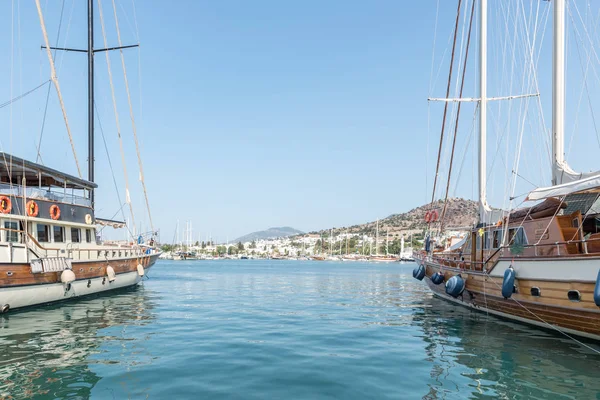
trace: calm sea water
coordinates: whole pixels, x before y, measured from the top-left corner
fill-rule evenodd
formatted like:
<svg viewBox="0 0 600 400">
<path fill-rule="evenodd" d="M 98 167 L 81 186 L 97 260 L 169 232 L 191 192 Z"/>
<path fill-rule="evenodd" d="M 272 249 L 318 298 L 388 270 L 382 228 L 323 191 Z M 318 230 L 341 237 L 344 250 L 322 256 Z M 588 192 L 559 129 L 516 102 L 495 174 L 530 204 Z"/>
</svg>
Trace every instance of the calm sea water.
<svg viewBox="0 0 600 400">
<path fill-rule="evenodd" d="M 440 399 L 529 398 L 600 399 L 600 358 L 584 347 L 557 335 L 472 312 L 432 297 L 425 284 L 411 278 L 412 264 L 378 264 L 241 260 L 237 261 L 158 262 L 143 285 L 117 294 L 11 314 L 0 319 L 0 397 L 25 398 L 169 399 L 202 398 L 253 399 Z"/>
</svg>

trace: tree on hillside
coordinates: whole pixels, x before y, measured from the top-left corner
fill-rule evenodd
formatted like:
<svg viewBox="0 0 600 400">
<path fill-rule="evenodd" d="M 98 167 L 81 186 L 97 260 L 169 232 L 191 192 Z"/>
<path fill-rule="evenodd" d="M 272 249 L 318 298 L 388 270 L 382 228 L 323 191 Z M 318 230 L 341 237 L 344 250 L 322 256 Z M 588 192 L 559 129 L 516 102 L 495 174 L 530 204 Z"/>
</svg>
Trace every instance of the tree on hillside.
<svg viewBox="0 0 600 400">
<path fill-rule="evenodd" d="M 250 245 L 249 248 L 252 249 L 256 249 L 257 245 L 256 246 L 256 242 L 257 241 L 253 240 Z"/>
<path fill-rule="evenodd" d="M 161 250 L 165 252 L 169 252 L 174 250 L 175 249 L 175 245 L 165 244 L 161 246 Z"/>
<path fill-rule="evenodd" d="M 238 242 L 237 247 L 238 251 L 244 251 L 244 245 L 240 242 Z"/>
<path fill-rule="evenodd" d="M 199 245 L 199 241 L 196 241 L 195 244 L 196 247 L 200 246 Z"/>
</svg>

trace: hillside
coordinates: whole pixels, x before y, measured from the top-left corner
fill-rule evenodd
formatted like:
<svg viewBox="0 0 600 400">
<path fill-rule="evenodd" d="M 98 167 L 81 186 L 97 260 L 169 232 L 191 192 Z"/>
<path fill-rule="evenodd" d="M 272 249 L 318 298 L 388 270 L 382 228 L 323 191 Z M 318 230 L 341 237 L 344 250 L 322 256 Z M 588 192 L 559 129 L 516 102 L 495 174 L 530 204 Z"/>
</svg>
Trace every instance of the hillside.
<svg viewBox="0 0 600 400">
<path fill-rule="evenodd" d="M 268 239 L 272 239 L 297 235 L 303 234 L 303 232 L 293 228 L 289 227 L 274 227 L 266 230 L 254 232 L 235 239 L 235 242 L 249 242 L 255 240 Z"/>
<path fill-rule="evenodd" d="M 424 220 L 425 213 L 429 208 L 429 203 L 404 213 L 394 214 L 379 220 L 379 231 L 380 237 L 385 237 L 386 233 L 389 233 L 390 239 L 396 236 L 415 234 L 420 234 L 425 230 L 427 225 Z M 478 216 L 478 203 L 474 201 L 457 198 L 453 198 L 448 200 L 445 222 L 444 225 L 449 228 L 469 227 L 476 223 Z M 374 236 L 376 232 L 376 220 L 363 224 L 344 227 L 333 228 L 334 235 L 347 232 L 355 234 Z M 435 207 L 441 212 L 443 205 L 442 200 L 436 202 Z M 328 235 L 330 230 L 326 229 L 319 232 L 310 232 L 313 233 L 322 233 Z"/>
</svg>

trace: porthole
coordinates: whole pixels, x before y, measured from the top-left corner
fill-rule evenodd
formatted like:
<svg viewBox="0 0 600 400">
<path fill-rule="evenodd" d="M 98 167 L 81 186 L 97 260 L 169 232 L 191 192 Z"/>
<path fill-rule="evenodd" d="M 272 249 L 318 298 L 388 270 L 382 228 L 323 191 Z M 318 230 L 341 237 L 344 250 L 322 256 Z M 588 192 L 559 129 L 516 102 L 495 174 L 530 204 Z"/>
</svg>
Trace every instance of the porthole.
<svg viewBox="0 0 600 400">
<path fill-rule="evenodd" d="M 539 287 L 532 287 L 531 290 L 531 295 L 536 297 L 540 297 L 541 295 L 541 291 Z"/>
<path fill-rule="evenodd" d="M 13 274 L 13 272 L 12 271 L 8 271 L 6 272 L 7 276 L 12 276 Z"/>
<path fill-rule="evenodd" d="M 581 300 L 581 295 L 579 291 L 577 290 L 570 290 L 568 293 L 568 297 L 570 301 L 575 302 L 580 302 Z"/>
</svg>

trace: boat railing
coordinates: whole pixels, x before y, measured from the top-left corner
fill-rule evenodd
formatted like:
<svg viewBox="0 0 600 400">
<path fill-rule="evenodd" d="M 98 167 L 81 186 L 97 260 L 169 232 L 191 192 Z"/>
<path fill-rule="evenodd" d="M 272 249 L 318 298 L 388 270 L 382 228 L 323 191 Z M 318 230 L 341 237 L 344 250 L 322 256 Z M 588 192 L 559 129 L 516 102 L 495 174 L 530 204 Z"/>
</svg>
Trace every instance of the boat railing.
<svg viewBox="0 0 600 400">
<path fill-rule="evenodd" d="M 27 232 L 26 237 L 30 240 L 27 244 L 35 248 L 34 252 L 39 256 L 43 254 L 46 257 L 64 257 L 66 253 L 69 258 L 80 260 L 108 260 L 116 258 L 133 257 L 143 257 L 149 254 L 139 246 L 135 245 L 126 247 L 115 246 L 108 247 L 104 246 L 100 248 L 83 248 L 79 247 L 79 243 L 67 243 L 66 247 L 47 247 L 43 245 L 31 234 Z"/>
<path fill-rule="evenodd" d="M 595 242 L 600 242 L 600 238 L 563 241 L 558 241 L 550 243 L 538 243 L 521 245 L 522 249 L 534 249 L 534 257 L 562 257 L 588 255 L 600 255 L 600 251 L 596 252 L 589 252 L 588 243 Z M 507 249 L 510 253 L 512 258 L 517 258 L 522 255 L 512 253 L 513 246 L 509 245 L 505 245 L 496 249 L 483 261 L 476 261 L 466 258 L 455 253 L 451 256 L 443 256 L 439 253 L 435 253 L 430 256 L 431 261 L 448 265 L 457 268 L 474 270 L 483 270 L 484 268 L 489 271 L 496 262 L 498 258 L 502 256 Z M 540 254 L 540 248 L 556 248 L 556 253 L 552 254 Z M 581 245 L 581 249 L 576 252 L 568 252 L 566 248 L 569 245 Z"/>
<path fill-rule="evenodd" d="M 91 207 L 90 199 L 83 196 L 80 196 L 73 193 L 67 193 L 66 190 L 61 191 L 45 189 L 37 187 L 27 187 L 23 191 L 23 186 L 17 185 L 12 185 L 4 183 L 0 183 L 0 194 L 23 198 L 24 194 L 27 199 L 39 199 L 59 202 L 67 204 Z"/>
</svg>

